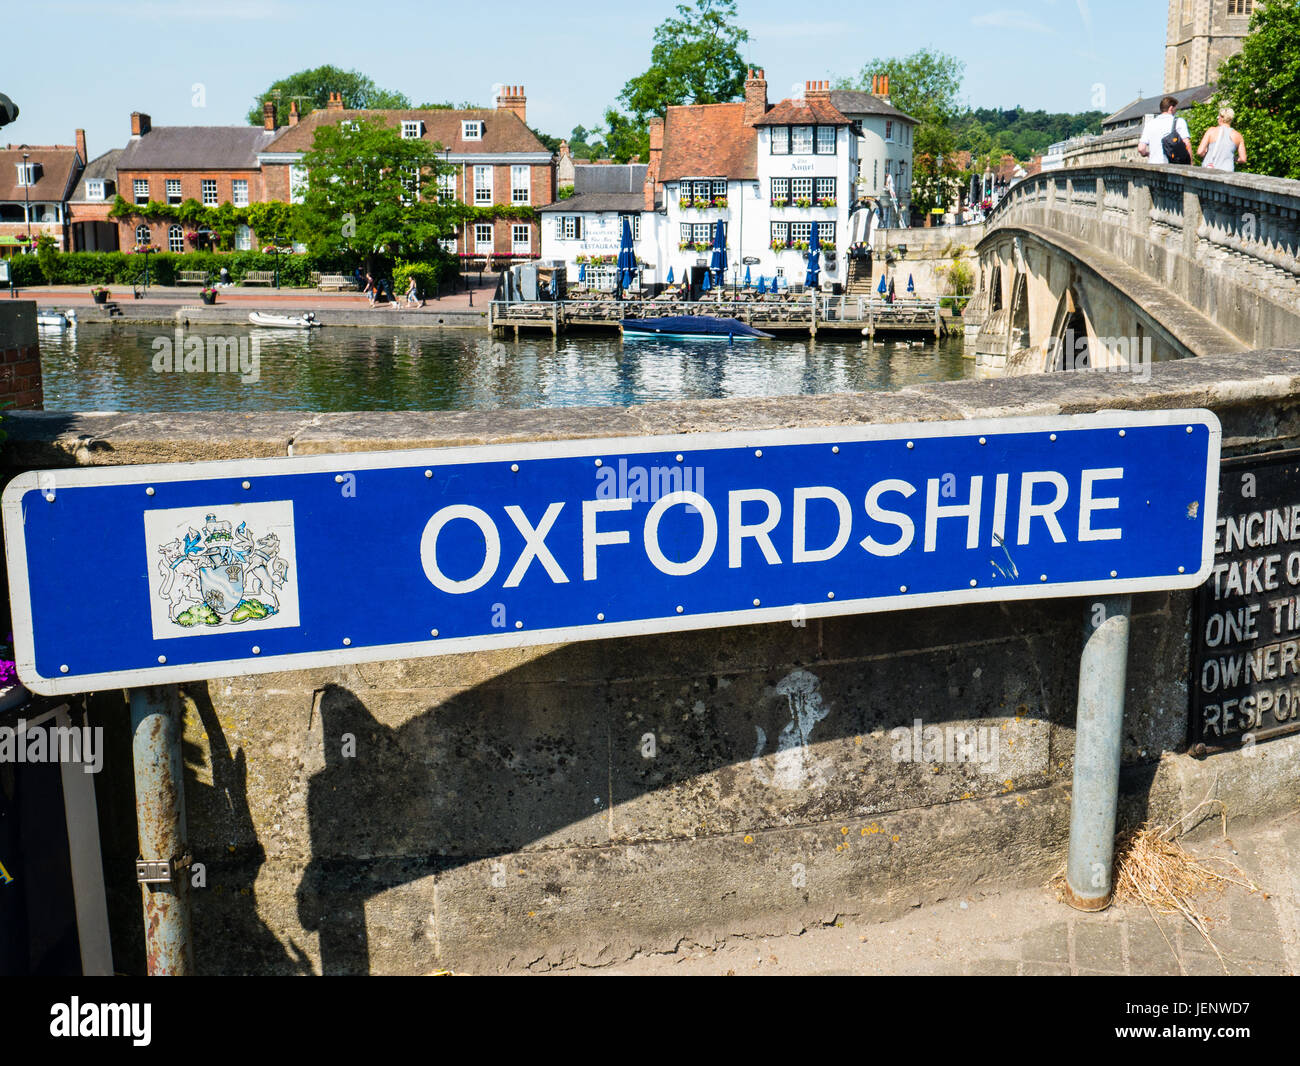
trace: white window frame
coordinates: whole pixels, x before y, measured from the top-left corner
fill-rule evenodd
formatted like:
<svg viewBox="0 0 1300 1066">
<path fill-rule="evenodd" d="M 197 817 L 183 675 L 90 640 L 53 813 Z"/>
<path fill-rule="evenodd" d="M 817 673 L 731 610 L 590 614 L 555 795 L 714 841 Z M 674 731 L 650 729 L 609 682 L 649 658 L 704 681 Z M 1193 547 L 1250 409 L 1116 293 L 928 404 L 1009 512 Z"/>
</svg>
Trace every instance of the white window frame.
<svg viewBox="0 0 1300 1066">
<path fill-rule="evenodd" d="M 462 120 L 462 128 L 461 135 L 463 140 L 472 141 L 481 141 L 483 138 L 483 124 L 482 120 Z"/>
<path fill-rule="evenodd" d="M 201 179 L 201 192 L 203 205 L 213 207 L 218 206 L 218 188 L 216 179 Z"/>
<path fill-rule="evenodd" d="M 454 171 L 438 174 L 438 193 L 440 202 L 448 203 L 454 201 L 456 197 L 456 175 Z"/>
<path fill-rule="evenodd" d="M 418 167 L 403 165 L 399 169 L 399 180 L 408 195 L 402 198 L 404 203 L 418 202 L 420 198 L 420 175 Z"/>
<path fill-rule="evenodd" d="M 36 184 L 35 171 L 40 164 L 33 161 L 28 162 L 16 164 L 17 174 L 17 183 L 19 187 L 30 187 Z"/>
<path fill-rule="evenodd" d="M 182 186 L 181 179 L 177 178 L 175 179 L 165 179 L 165 190 L 166 202 L 169 204 L 179 204 L 182 199 Z"/>
<path fill-rule="evenodd" d="M 790 179 L 791 193 L 791 202 L 801 199 L 812 200 L 814 187 L 813 178 L 809 177 L 794 177 Z"/>
<path fill-rule="evenodd" d="M 133 179 L 133 202 L 137 205 L 142 205 L 149 202 L 149 183 L 148 179 Z"/>
<path fill-rule="evenodd" d="M 815 154 L 824 155 L 837 155 L 838 130 L 835 126 L 817 126 L 814 137 L 814 148 Z"/>
<path fill-rule="evenodd" d="M 814 203 L 822 199 L 836 199 L 836 178 L 832 176 L 831 177 L 821 176 L 814 179 Z M 824 190 L 829 186 L 829 191 L 819 191 Z"/>
<path fill-rule="evenodd" d="M 87 179 L 86 186 L 86 200 L 102 201 L 106 199 L 105 183 L 104 179 Z"/>
<path fill-rule="evenodd" d="M 476 254 L 493 253 L 495 246 L 494 224 L 489 223 L 475 223 L 474 228 L 474 250 Z M 487 240 L 483 239 L 484 230 L 487 234 Z"/>
<path fill-rule="evenodd" d="M 401 135 L 402 139 L 420 139 L 423 134 L 423 122 L 419 120 L 403 120 L 401 126 Z"/>
<path fill-rule="evenodd" d="M 236 250 L 252 250 L 252 231 L 249 226 L 241 224 L 236 227 L 234 242 Z"/>
<path fill-rule="evenodd" d="M 815 142 L 814 125 L 797 125 L 791 127 L 791 155 L 810 155 L 815 153 Z"/>
<path fill-rule="evenodd" d="M 777 155 L 789 155 L 791 142 L 790 127 L 782 126 L 770 127 L 770 154 Z"/>
<path fill-rule="evenodd" d="M 532 254 L 532 226 L 527 223 L 512 223 L 511 230 L 511 250 L 513 254 Z M 522 239 L 519 238 L 522 231 Z"/>
<path fill-rule="evenodd" d="M 438 243 L 442 249 L 453 254 L 457 252 L 457 239 L 454 235 L 453 237 L 439 239 Z"/>
<path fill-rule="evenodd" d="M 511 166 L 511 203 L 526 205 L 531 204 L 531 167 L 527 165 L 520 165 L 516 164 Z"/>
<path fill-rule="evenodd" d="M 801 241 L 810 241 L 811 233 L 811 221 L 794 221 L 790 223 L 790 244 Z"/>
<path fill-rule="evenodd" d="M 834 245 L 835 241 L 835 232 L 836 224 L 833 222 L 819 221 L 819 243 L 823 243 L 828 242 Z"/>
<path fill-rule="evenodd" d="M 135 246 L 147 246 L 151 244 L 151 231 L 148 225 L 142 223 L 135 228 Z"/>
<path fill-rule="evenodd" d="M 180 225 L 174 224 L 168 228 L 168 251 L 174 253 L 184 253 L 184 230 Z"/>
<path fill-rule="evenodd" d="M 783 204 L 789 204 L 790 200 L 790 179 L 787 177 L 771 177 L 770 201 L 774 203 Z"/>
<path fill-rule="evenodd" d="M 308 172 L 306 167 L 299 164 L 290 164 L 289 172 L 290 203 L 299 204 L 304 202 L 305 194 L 308 184 Z"/>
<path fill-rule="evenodd" d="M 715 228 L 715 224 L 710 222 L 697 223 L 692 223 L 692 228 L 693 234 L 692 243 L 697 244 L 711 244 Z"/>
<path fill-rule="evenodd" d="M 633 242 L 639 242 L 641 234 L 641 217 L 639 213 L 625 213 L 619 215 L 618 229 L 620 242 L 622 234 L 622 221 L 625 217 L 629 220 L 631 227 Z"/>
<path fill-rule="evenodd" d="M 564 215 L 557 218 L 556 234 L 558 240 L 582 240 L 584 228 L 582 215 Z"/>
<path fill-rule="evenodd" d="M 493 203 L 493 167 L 489 165 L 475 165 L 473 169 L 474 173 L 474 195 L 473 204 L 478 205 L 489 205 Z M 482 180 L 486 175 L 486 183 Z"/>
<path fill-rule="evenodd" d="M 249 205 L 248 179 L 232 179 L 232 205 L 236 207 L 244 207 Z"/>
</svg>

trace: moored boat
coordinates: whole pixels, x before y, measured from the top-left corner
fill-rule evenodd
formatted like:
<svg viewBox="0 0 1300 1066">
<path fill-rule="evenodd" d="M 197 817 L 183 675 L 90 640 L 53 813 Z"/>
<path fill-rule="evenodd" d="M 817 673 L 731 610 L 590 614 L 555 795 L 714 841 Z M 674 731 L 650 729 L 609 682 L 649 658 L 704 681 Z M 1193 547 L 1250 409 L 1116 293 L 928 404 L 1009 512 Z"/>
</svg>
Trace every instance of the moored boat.
<svg viewBox="0 0 1300 1066">
<path fill-rule="evenodd" d="M 52 309 L 37 309 L 36 322 L 39 327 L 63 329 L 76 324 L 76 313 L 72 310 L 65 312 Z"/>
<path fill-rule="evenodd" d="M 621 324 L 625 338 L 647 337 L 731 340 L 740 339 L 771 339 L 773 335 L 756 329 L 738 319 L 705 315 L 692 316 L 669 316 L 656 318 L 624 319 Z"/>
<path fill-rule="evenodd" d="M 317 321 L 314 312 L 305 312 L 297 316 L 274 314 L 265 312 L 255 311 L 249 314 L 249 322 L 254 325 L 273 328 L 302 329 L 319 328 L 321 323 Z"/>
</svg>

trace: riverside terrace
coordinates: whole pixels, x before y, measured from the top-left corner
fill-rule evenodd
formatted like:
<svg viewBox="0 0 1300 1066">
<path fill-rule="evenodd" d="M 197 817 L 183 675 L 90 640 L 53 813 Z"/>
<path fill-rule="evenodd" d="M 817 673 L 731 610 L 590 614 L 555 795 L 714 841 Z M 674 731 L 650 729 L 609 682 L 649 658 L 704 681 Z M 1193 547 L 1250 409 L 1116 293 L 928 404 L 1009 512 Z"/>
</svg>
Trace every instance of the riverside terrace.
<svg viewBox="0 0 1300 1066">
<path fill-rule="evenodd" d="M 950 332 L 952 313 L 935 298 L 899 298 L 891 303 L 876 297 L 844 295 L 831 296 L 808 292 L 761 296 L 743 291 L 737 294 L 722 292 L 694 302 L 662 296 L 651 299 L 615 299 L 604 294 L 562 301 L 492 301 L 487 325 L 498 335 L 512 329 L 517 338 L 521 330 L 544 330 L 556 335 L 570 328 L 601 328 L 622 330 L 623 319 L 671 316 L 701 316 L 733 318 L 768 332 L 817 335 L 819 331 L 868 335 L 885 334 L 941 337 Z"/>
</svg>

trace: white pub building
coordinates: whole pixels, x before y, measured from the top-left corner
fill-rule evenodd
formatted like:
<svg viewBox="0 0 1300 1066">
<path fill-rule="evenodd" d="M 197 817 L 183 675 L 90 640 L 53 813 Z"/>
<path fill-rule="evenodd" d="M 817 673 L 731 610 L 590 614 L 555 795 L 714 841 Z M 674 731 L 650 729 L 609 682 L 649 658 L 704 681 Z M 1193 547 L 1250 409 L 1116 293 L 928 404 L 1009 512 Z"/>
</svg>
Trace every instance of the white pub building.
<svg viewBox="0 0 1300 1066">
<path fill-rule="evenodd" d="M 587 285 L 613 290 L 623 216 L 630 216 L 644 285 L 666 283 L 671 268 L 674 283 L 695 282 L 708 264 L 717 221 L 724 222 L 728 255 L 727 286 L 743 284 L 747 269 L 752 283 L 802 284 L 813 222 L 818 222 L 823 288 L 845 283 L 851 211 L 881 212 L 881 222 L 894 222 L 910 188 L 911 120 L 877 94 L 831 92 L 827 82 L 808 82 L 803 97 L 768 106 L 763 71 L 750 71 L 744 102 L 670 107 L 664 118 L 650 120 L 648 165 L 580 165 L 575 168 L 575 196 L 542 208 L 542 259 L 566 262 L 571 285 L 584 267 Z M 848 115 L 832 102 L 839 95 L 854 111 Z M 895 190 L 892 206 L 884 197 L 887 185 Z"/>
</svg>

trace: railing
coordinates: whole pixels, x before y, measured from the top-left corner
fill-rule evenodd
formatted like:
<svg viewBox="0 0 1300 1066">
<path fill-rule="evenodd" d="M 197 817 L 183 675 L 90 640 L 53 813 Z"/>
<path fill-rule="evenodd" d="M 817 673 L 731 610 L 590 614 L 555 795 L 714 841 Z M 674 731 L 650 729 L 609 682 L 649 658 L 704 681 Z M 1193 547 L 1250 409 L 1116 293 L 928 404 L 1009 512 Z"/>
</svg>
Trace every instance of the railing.
<svg viewBox="0 0 1300 1066">
<path fill-rule="evenodd" d="M 879 296 L 820 295 L 709 299 L 694 301 L 650 299 L 579 298 L 562 301 L 492 301 L 490 322 L 495 325 L 536 325 L 548 328 L 557 321 L 567 323 L 617 322 L 627 318 L 682 316 L 733 317 L 749 323 L 835 325 L 840 323 L 860 325 L 867 322 L 928 325 L 937 324 L 943 302 L 970 299 L 966 297 L 900 297 L 891 302 Z"/>
</svg>

